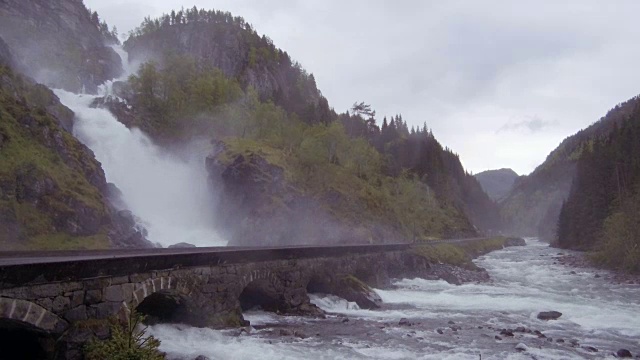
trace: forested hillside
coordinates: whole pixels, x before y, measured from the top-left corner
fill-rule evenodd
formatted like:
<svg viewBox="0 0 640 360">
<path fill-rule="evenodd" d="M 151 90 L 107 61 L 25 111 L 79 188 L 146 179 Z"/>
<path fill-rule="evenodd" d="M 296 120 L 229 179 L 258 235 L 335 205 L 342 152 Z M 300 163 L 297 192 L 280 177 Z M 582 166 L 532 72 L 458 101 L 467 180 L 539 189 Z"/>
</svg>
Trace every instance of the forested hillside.
<svg viewBox="0 0 640 360">
<path fill-rule="evenodd" d="M 547 241 L 553 241 L 556 237 L 558 217 L 563 203 L 569 195 L 576 172 L 576 164 L 581 157 L 592 149 L 595 142 L 607 137 L 614 129 L 624 123 L 629 117 L 638 103 L 637 97 L 618 105 L 607 113 L 604 117 L 590 126 L 567 138 L 553 151 L 548 155 L 544 163 L 539 166 L 529 175 L 518 178 L 506 199 L 500 203 L 500 211 L 505 227 L 506 232 L 523 236 L 537 236 Z"/>
<path fill-rule="evenodd" d="M 594 249 L 598 251 L 597 259 L 610 266 L 636 271 L 640 270 L 640 99 L 635 98 L 626 103 L 620 119 L 624 121 L 613 122 L 607 134 L 593 140 L 577 162 L 577 174 L 569 196 L 560 213 L 558 229 L 558 245 L 565 248 Z"/>
<path fill-rule="evenodd" d="M 496 170 L 489 170 L 476 174 L 475 177 L 489 196 L 489 197 L 495 201 L 503 200 L 509 193 L 512 188 L 515 181 L 518 177 L 518 174 L 511 169 L 500 169 Z"/>
<path fill-rule="evenodd" d="M 160 143 L 173 145 L 199 137 L 221 139 L 224 148 L 211 163 L 238 166 L 244 161 L 258 170 L 282 172 L 288 192 L 278 190 L 251 207 L 239 206 L 235 219 L 248 219 L 254 226 L 243 225 L 243 237 L 264 236 L 265 227 L 280 234 L 269 242 L 287 242 L 282 220 L 295 213 L 304 213 L 299 206 L 302 202 L 314 209 L 323 209 L 323 215 L 334 228 L 349 229 L 330 235 L 320 231 L 318 237 L 347 238 L 378 242 L 476 235 L 475 225 L 482 230 L 495 230 L 498 226 L 497 207 L 482 190 L 476 179 L 464 170 L 457 155 L 440 145 L 426 125 L 418 129 L 409 129 L 401 114 L 380 120 L 368 104 L 357 103 L 347 112 L 337 115 L 316 87 L 313 75 L 308 73 L 285 52 L 276 48 L 266 36 L 261 36 L 241 18 L 219 11 L 193 10 L 173 12 L 158 19 L 146 19 L 124 44 L 132 59 L 148 59 L 127 83 L 114 85 L 117 95 L 125 99 L 126 104 L 115 98 L 104 98 L 95 105 L 108 107 L 126 126 L 140 127 Z M 255 233 L 246 233 L 246 228 L 255 228 Z"/>
</svg>

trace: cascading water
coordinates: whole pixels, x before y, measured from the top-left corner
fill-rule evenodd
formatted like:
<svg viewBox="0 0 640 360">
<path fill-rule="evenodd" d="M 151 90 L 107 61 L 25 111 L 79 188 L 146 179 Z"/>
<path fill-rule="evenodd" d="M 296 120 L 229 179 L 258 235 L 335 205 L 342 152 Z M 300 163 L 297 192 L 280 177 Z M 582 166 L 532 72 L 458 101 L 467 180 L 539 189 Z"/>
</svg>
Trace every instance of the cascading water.
<svg viewBox="0 0 640 360">
<path fill-rule="evenodd" d="M 96 157 L 102 164 L 107 180 L 113 183 L 121 190 L 125 204 L 140 220 L 141 224 L 147 228 L 150 241 L 166 246 L 184 241 L 199 246 L 224 246 L 227 242 L 222 239 L 213 227 L 214 211 L 211 191 L 207 182 L 207 174 L 204 164 L 206 150 L 194 145 L 190 147 L 189 156 L 182 158 L 166 153 L 152 142 L 144 133 L 137 129 L 128 129 L 122 124 L 107 110 L 91 108 L 90 105 L 97 96 L 77 94 L 58 89 L 54 91 L 63 104 L 75 112 L 74 135 L 94 152 Z M 132 71 L 132 66 L 128 61 L 126 52 L 120 47 L 113 48 L 121 56 L 125 71 L 121 79 L 126 79 Z M 99 88 L 100 96 L 112 95 L 112 86 L 114 81 L 108 81 Z"/>
</svg>

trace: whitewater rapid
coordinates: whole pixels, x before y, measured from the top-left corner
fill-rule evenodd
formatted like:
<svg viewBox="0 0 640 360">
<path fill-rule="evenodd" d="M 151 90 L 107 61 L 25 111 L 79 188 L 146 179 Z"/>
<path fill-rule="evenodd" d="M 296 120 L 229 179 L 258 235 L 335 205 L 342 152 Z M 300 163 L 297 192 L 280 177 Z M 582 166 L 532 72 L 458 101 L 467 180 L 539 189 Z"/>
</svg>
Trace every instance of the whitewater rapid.
<svg viewBox="0 0 640 360">
<path fill-rule="evenodd" d="M 104 169 L 107 181 L 115 184 L 122 193 L 126 208 L 131 210 L 148 232 L 148 239 L 165 247 L 180 242 L 185 242 L 200 246 L 223 246 L 227 243 L 219 234 L 213 226 L 214 221 L 213 192 L 208 183 L 208 176 L 205 166 L 205 158 L 209 149 L 197 144 L 187 144 L 179 156 L 167 153 L 157 146 L 143 133 L 137 129 L 129 129 L 120 123 L 108 110 L 90 107 L 91 103 L 98 97 L 112 95 L 112 86 L 114 81 L 126 79 L 136 66 L 129 64 L 124 50 L 120 47 L 113 47 L 122 58 L 125 71 L 121 78 L 104 84 L 99 89 L 100 94 L 96 96 L 72 93 L 59 89 L 54 90 L 61 102 L 75 112 L 73 132 L 76 137 L 92 150 Z"/>
<path fill-rule="evenodd" d="M 381 310 L 366 310 L 335 296 L 311 294 L 312 302 L 331 314 L 325 319 L 312 319 L 300 317 L 285 317 L 260 311 L 252 311 L 244 316 L 257 328 L 248 333 L 235 330 L 222 331 L 177 325 L 155 325 L 149 331 L 162 340 L 161 349 L 169 354 L 169 359 L 192 359 L 201 354 L 213 359 L 255 359 L 258 353 L 261 359 L 472 359 L 536 359 L 591 359 L 614 358 L 611 354 L 621 348 L 629 349 L 635 355 L 640 354 L 640 289 L 638 285 L 612 284 L 604 271 L 572 269 L 556 262 L 558 250 L 530 238 L 526 247 L 512 247 L 491 253 L 476 260 L 476 264 L 487 269 L 493 281 L 486 284 L 451 285 L 443 281 L 416 279 L 403 279 L 396 282 L 395 290 L 376 290 L 385 303 Z M 515 333 L 514 337 L 500 335 L 501 328 L 514 329 L 518 327 L 540 331 L 546 336 L 542 338 L 532 333 Z M 537 320 L 538 311 L 558 310 L 564 314 L 556 321 Z M 280 329 L 305 333 L 303 337 L 279 334 Z M 402 326 L 398 324 L 403 317 L 413 322 L 414 326 Z M 519 342 L 529 347 L 524 353 L 514 350 Z M 597 353 L 587 347 L 597 348 Z"/>
</svg>

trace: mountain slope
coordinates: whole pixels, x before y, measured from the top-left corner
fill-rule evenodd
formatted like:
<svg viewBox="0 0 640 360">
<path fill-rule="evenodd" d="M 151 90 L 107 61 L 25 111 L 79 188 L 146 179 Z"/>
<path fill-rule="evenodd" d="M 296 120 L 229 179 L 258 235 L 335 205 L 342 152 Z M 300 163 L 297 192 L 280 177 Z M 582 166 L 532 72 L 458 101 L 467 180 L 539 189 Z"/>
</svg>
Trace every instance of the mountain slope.
<svg viewBox="0 0 640 360">
<path fill-rule="evenodd" d="M 565 248 L 592 249 L 599 250 L 598 259 L 607 265 L 634 271 L 640 271 L 640 140 L 640 102 L 637 98 L 632 101 L 636 104 L 626 112 L 626 121 L 615 125 L 607 135 L 593 141 L 592 146 L 578 160 L 576 178 L 568 198 L 560 214 L 557 245 Z"/>
<path fill-rule="evenodd" d="M 594 142 L 607 137 L 616 127 L 624 123 L 629 117 L 639 101 L 636 97 L 616 106 L 602 118 L 590 126 L 567 138 L 554 150 L 547 157 L 544 163 L 537 167 L 530 175 L 521 177 L 516 180 L 510 193 L 501 203 L 501 216 L 505 225 L 506 232 L 523 236 L 537 236 L 548 241 L 555 240 L 558 218 L 562 205 L 569 195 L 572 183 L 576 173 L 576 163 L 584 154 L 592 149 Z"/>
<path fill-rule="evenodd" d="M 517 173 L 510 169 L 500 169 L 496 170 L 489 170 L 476 174 L 475 177 L 489 197 L 495 201 L 500 201 L 509 193 L 515 181 L 518 177 Z"/>
<path fill-rule="evenodd" d="M 107 198 L 110 194 L 110 188 L 106 182 L 103 171 L 90 150 L 73 137 L 65 128 L 73 121 L 73 113 L 61 104 L 58 99 L 48 88 L 14 72 L 7 64 L 11 62 L 3 53 L 4 43 L 0 41 L 0 250 L 65 249 L 82 248 L 131 247 L 149 246 L 142 233 L 135 228 L 131 215 L 125 211 L 118 211 L 111 206 Z"/>
<path fill-rule="evenodd" d="M 106 24 L 100 22 L 96 13 L 92 15 L 80 0 L 59 0 L 55 1 L 37 0 L 26 1 L 18 0 L 2 0 L 0 4 L 0 34 L 13 52 L 18 67 L 16 69 L 32 77 L 39 82 L 55 88 L 63 88 L 69 91 L 79 92 L 84 91 L 95 93 L 97 86 L 121 73 L 122 69 L 120 60 L 116 53 L 104 43 L 118 41 L 112 34 L 105 30 Z"/>
<path fill-rule="evenodd" d="M 226 77 L 236 79 L 245 92 L 249 86 L 256 90 L 260 101 L 270 100 L 290 113 L 294 113 L 310 123 L 325 122 L 329 120 L 325 115 L 329 112 L 327 101 L 321 95 L 317 88 L 313 75 L 306 72 L 299 63 L 293 61 L 286 52 L 276 48 L 270 39 L 265 36 L 259 36 L 253 28 L 240 17 L 234 17 L 229 12 L 199 10 L 195 8 L 184 11 L 173 12 L 154 20 L 147 18 L 131 37 L 123 44 L 132 62 L 151 59 L 163 67 L 175 56 L 187 55 L 193 59 L 197 67 L 219 69 Z"/>
</svg>

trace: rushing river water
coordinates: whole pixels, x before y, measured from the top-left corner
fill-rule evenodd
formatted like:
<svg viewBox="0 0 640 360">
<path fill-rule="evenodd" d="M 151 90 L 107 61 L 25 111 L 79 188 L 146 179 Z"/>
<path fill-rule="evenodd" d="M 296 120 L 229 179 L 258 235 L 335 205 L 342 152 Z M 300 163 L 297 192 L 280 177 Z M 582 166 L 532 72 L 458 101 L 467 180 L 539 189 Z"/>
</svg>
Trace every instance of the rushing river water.
<svg viewBox="0 0 640 360">
<path fill-rule="evenodd" d="M 419 279 L 404 279 L 397 282 L 395 290 L 377 290 L 385 304 L 381 310 L 361 310 L 354 304 L 332 296 L 312 295 L 312 301 L 330 314 L 326 319 L 281 316 L 260 311 L 252 311 L 245 315 L 255 328 L 247 333 L 236 329 L 220 331 L 176 325 L 157 325 L 150 328 L 150 333 L 162 340 L 161 349 L 174 359 L 192 359 L 201 354 L 213 359 L 415 359 L 534 359 L 586 359 L 613 358 L 612 353 L 622 348 L 628 349 L 636 356 L 640 351 L 640 287 L 636 285 L 613 285 L 604 271 L 574 269 L 554 263 L 559 251 L 530 238 L 525 247 L 513 247 L 491 253 L 476 260 L 478 265 L 487 269 L 493 281 L 486 284 L 451 285 L 443 281 L 431 281 Z M 563 315 L 556 321 L 537 320 L 537 313 L 548 310 L 560 311 Z M 513 329 L 523 327 L 532 333 L 514 331 L 514 337 L 499 334 L 502 328 Z M 525 352 L 514 349 L 519 342 L 527 346 Z M 414 325 L 398 325 L 403 317 Z M 534 334 L 536 330 L 547 338 Z"/>
</svg>

